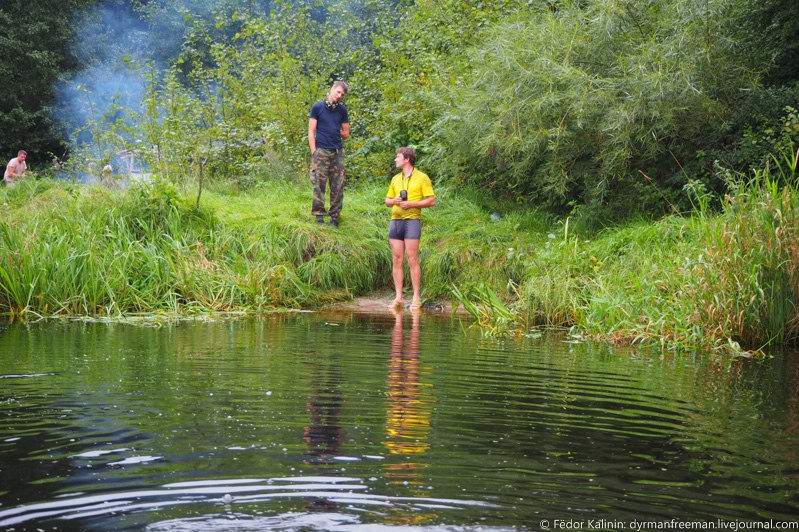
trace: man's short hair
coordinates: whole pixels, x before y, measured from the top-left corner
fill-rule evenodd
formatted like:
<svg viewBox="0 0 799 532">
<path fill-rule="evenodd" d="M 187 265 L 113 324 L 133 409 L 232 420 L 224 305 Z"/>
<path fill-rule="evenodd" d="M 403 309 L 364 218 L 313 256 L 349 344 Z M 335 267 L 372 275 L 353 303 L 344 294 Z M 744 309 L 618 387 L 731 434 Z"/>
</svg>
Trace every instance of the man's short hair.
<svg viewBox="0 0 799 532">
<path fill-rule="evenodd" d="M 331 89 L 331 90 L 336 88 L 337 87 L 342 87 L 346 95 L 348 92 L 348 85 L 345 81 L 341 80 L 337 80 L 332 84 Z"/>
<path fill-rule="evenodd" d="M 396 153 L 401 155 L 413 165 L 415 164 L 416 158 L 416 153 L 414 148 L 410 147 L 401 147 L 396 149 Z"/>
<path fill-rule="evenodd" d="M 23 155 L 27 156 L 27 152 L 24 150 L 19 150 L 17 156 Z"/>
</svg>

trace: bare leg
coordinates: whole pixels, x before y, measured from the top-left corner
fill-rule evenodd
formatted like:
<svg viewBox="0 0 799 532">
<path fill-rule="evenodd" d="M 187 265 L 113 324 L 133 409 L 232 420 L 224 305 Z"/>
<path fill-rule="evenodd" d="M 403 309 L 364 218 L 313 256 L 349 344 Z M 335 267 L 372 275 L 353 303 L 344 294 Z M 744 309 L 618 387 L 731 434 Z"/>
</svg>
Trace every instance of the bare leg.
<svg viewBox="0 0 799 532">
<path fill-rule="evenodd" d="M 392 275 L 394 283 L 395 295 L 393 306 L 398 306 L 402 305 L 403 297 L 403 258 L 405 247 L 405 242 L 402 240 L 389 239 L 392 252 Z"/>
<path fill-rule="evenodd" d="M 409 265 L 413 295 L 411 306 L 421 307 L 420 287 L 421 289 L 421 270 L 419 260 L 419 240 L 405 240 L 405 251 L 407 255 Z"/>
</svg>

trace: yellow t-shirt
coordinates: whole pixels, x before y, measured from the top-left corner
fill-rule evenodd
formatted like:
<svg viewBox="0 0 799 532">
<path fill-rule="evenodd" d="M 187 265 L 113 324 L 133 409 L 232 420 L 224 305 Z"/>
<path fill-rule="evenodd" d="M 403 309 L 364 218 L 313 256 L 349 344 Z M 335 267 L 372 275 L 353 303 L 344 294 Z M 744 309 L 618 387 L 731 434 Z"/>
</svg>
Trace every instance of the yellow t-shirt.
<svg viewBox="0 0 799 532">
<path fill-rule="evenodd" d="M 404 189 L 408 191 L 408 201 L 419 201 L 427 197 L 434 196 L 431 180 L 426 174 L 414 168 L 410 176 L 406 178 L 401 171 L 393 177 L 389 186 L 386 197 L 389 198 L 395 198 L 400 196 L 400 191 Z M 421 219 L 421 208 L 402 209 L 397 205 L 393 205 L 391 213 L 391 219 Z"/>
</svg>

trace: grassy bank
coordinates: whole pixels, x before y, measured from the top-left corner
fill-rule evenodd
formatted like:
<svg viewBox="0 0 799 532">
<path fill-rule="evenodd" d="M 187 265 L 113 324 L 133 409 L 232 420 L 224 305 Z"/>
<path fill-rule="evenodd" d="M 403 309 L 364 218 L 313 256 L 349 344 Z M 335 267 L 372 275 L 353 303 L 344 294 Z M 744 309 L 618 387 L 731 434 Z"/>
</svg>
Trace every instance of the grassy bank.
<svg viewBox="0 0 799 532">
<path fill-rule="evenodd" d="M 778 186 L 762 174 L 753 185 L 743 186 L 725 200 L 722 212 L 710 215 L 700 193 L 695 214 L 632 223 L 588 236 L 574 232 L 567 221 L 555 221 L 535 211 L 510 212 L 495 220 L 466 195 L 439 187 L 439 205 L 427 212 L 422 248 L 425 298 L 460 298 L 485 326 L 494 330 L 527 329 L 535 325 L 575 326 L 585 334 L 625 343 L 643 342 L 671 348 L 726 349 L 739 344 L 748 348 L 794 340 L 798 334 L 796 304 L 799 285 L 797 238 L 799 198 L 794 188 Z M 384 185 L 366 185 L 348 191 L 340 230 L 316 225 L 309 214 L 309 189 L 305 185 L 275 182 L 246 193 L 207 192 L 198 210 L 193 207 L 193 198 L 165 185 L 134 187 L 123 192 L 50 181 L 30 181 L 0 191 L 4 214 L 0 227 L 0 311 L 14 317 L 85 315 L 115 316 L 154 312 L 263 311 L 283 307 L 312 307 L 390 287 L 390 256 L 385 236 L 388 211 L 382 205 Z"/>
</svg>

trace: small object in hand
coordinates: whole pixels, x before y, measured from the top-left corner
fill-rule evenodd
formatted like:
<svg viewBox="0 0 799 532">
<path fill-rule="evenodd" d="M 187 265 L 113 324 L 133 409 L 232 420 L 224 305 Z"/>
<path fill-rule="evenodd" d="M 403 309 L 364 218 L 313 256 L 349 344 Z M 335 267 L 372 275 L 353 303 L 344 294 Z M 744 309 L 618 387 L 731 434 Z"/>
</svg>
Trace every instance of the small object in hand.
<svg viewBox="0 0 799 532">
<path fill-rule="evenodd" d="M 401 201 L 407 201 L 408 197 L 408 191 L 406 190 L 402 190 L 401 189 L 399 198 L 400 196 Z"/>
</svg>

